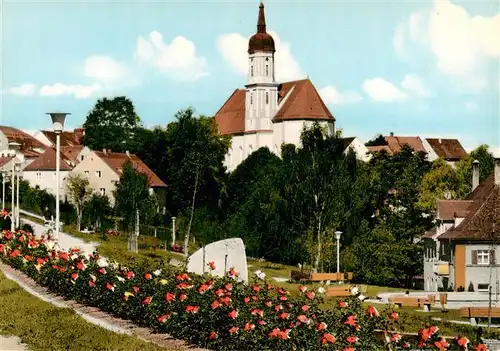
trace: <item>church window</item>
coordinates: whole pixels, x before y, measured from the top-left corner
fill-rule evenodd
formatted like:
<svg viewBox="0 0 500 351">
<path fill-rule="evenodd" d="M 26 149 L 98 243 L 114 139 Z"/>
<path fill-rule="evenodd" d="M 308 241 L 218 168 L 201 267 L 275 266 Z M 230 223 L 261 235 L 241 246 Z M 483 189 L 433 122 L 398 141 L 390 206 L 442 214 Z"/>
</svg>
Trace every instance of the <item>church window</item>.
<svg viewBox="0 0 500 351">
<path fill-rule="evenodd" d="M 270 93 L 266 92 L 266 98 L 265 96 L 266 102 L 266 104 L 269 104 L 269 94 Z"/>
<path fill-rule="evenodd" d="M 254 68 L 255 67 L 251 66 L 251 74 L 252 78 L 254 74 Z"/>
<path fill-rule="evenodd" d="M 268 76 L 269 74 L 269 68 L 268 70 L 269 67 L 266 63 L 265 70 L 265 75 Z"/>
</svg>

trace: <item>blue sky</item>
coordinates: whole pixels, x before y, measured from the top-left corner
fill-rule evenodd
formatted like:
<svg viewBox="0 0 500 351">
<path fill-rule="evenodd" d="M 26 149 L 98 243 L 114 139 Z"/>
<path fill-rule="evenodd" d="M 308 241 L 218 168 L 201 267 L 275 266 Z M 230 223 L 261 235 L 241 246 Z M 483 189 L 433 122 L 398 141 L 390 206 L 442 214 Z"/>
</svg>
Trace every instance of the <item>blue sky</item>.
<svg viewBox="0 0 500 351">
<path fill-rule="evenodd" d="M 499 61 L 500 49 L 500 9 L 497 1 L 465 2 L 439 0 L 426 2 L 395 1 L 265 2 L 267 24 L 277 43 L 276 62 L 277 77 L 281 82 L 309 76 L 324 99 L 346 136 L 356 135 L 366 141 L 377 133 L 406 135 L 458 137 L 467 149 L 485 142 L 495 148 L 500 145 Z M 98 97 L 126 95 L 132 99 L 141 118 L 147 126 L 168 124 L 179 109 L 193 106 L 200 114 L 213 115 L 234 90 L 245 84 L 247 38 L 256 31 L 258 1 L 242 2 L 133 2 L 117 1 L 11 2 L 3 1 L 2 6 L 2 78 L 1 123 L 31 131 L 52 126 L 45 112 L 60 110 L 72 113 L 67 122 L 69 128 L 81 125 Z"/>
</svg>

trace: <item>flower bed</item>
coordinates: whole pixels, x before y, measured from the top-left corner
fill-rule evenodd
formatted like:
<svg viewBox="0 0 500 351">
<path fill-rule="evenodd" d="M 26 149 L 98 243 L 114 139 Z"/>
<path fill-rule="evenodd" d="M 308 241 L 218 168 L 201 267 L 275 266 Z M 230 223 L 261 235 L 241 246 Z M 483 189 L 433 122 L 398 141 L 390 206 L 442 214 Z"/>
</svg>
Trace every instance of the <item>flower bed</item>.
<svg viewBox="0 0 500 351">
<path fill-rule="evenodd" d="M 448 342 L 437 334 L 437 327 L 430 326 L 420 332 L 417 339 L 397 333 L 398 313 L 390 310 L 381 314 L 372 306 L 364 310 L 359 299 L 352 297 L 340 302 L 334 310 L 320 310 L 319 305 L 323 300 L 323 290 L 312 291 L 300 286 L 300 297 L 292 298 L 284 288 L 276 288 L 257 277 L 248 285 L 237 281 L 238 273 L 232 268 L 224 278 L 191 274 L 169 266 L 154 270 L 139 266 L 131 268 L 115 265 L 109 265 L 97 256 L 83 256 L 76 247 L 68 252 L 51 250 L 52 245 L 43 239 L 37 240 L 29 233 L 22 231 L 15 232 L 3 231 L 0 235 L 0 258 L 13 267 L 22 270 L 34 280 L 55 293 L 88 305 L 95 306 L 120 318 L 128 319 L 141 326 L 147 326 L 158 332 L 164 332 L 210 349 L 225 350 L 353 350 L 412 349 L 418 348 L 428 350 L 465 350 L 469 340 L 460 336 Z M 209 262 L 210 269 L 215 269 L 216 262 Z M 487 350 L 483 345 L 479 345 L 476 350 Z"/>
</svg>

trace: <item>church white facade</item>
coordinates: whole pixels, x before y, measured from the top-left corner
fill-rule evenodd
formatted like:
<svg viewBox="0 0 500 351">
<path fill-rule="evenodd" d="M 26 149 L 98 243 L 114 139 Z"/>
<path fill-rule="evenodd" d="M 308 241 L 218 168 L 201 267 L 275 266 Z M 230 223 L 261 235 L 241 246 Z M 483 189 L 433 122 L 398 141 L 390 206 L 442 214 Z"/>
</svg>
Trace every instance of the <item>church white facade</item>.
<svg viewBox="0 0 500 351">
<path fill-rule="evenodd" d="M 245 89 L 237 89 L 215 115 L 220 134 L 232 136 L 232 145 L 226 157 L 225 164 L 228 170 L 232 171 L 247 157 L 253 152 L 262 147 L 267 147 L 276 154 L 280 155 L 281 145 L 285 143 L 300 145 L 300 136 L 304 126 L 310 126 L 316 121 L 328 128 L 329 133 L 333 133 L 335 129 L 335 119 L 322 100 L 311 81 L 307 79 L 283 83 L 275 82 L 275 46 L 273 38 L 266 31 L 264 6 L 261 2 L 259 10 L 257 33 L 250 38 L 248 52 L 248 75 Z"/>
</svg>

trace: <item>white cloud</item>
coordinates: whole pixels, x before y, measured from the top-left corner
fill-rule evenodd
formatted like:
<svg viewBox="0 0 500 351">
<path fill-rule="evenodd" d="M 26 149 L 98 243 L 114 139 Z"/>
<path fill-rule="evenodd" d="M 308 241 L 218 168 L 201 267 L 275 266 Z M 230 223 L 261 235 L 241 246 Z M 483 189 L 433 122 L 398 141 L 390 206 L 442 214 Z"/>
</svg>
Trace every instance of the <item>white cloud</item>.
<svg viewBox="0 0 500 351">
<path fill-rule="evenodd" d="M 234 33 L 220 36 L 217 40 L 217 46 L 224 59 L 229 63 L 238 74 L 244 75 L 248 75 L 248 55 L 247 51 L 249 38 L 237 33 Z M 275 44 L 275 77 L 278 82 L 284 82 L 304 78 L 306 76 L 293 56 L 291 50 L 290 44 L 281 40 L 277 32 L 269 31 L 269 34 L 273 37 Z"/>
<path fill-rule="evenodd" d="M 62 95 L 73 96 L 78 99 L 85 99 L 93 96 L 103 88 L 99 83 L 94 83 L 91 85 L 68 85 L 61 83 L 57 83 L 52 85 L 44 85 L 40 90 L 40 96 L 60 96 Z"/>
<path fill-rule="evenodd" d="M 404 52 L 401 48 L 417 43 L 423 44 L 435 56 L 437 67 L 445 74 L 457 77 L 472 90 L 479 90 L 487 85 L 486 78 L 488 74 L 486 68 L 487 59 L 498 59 L 500 55 L 500 14 L 491 17 L 475 16 L 468 13 L 465 8 L 448 0 L 435 0 L 429 10 L 425 13 L 420 12 L 411 14 L 406 21 L 397 26 L 393 39 L 395 51 L 405 59 Z"/>
<path fill-rule="evenodd" d="M 124 77 L 128 75 L 128 71 L 125 66 L 119 63 L 112 58 L 108 56 L 90 56 L 85 60 L 84 65 L 84 74 L 86 77 L 93 78 L 97 80 L 106 80 L 119 79 Z"/>
<path fill-rule="evenodd" d="M 359 93 L 353 91 L 349 91 L 341 92 L 333 86 L 326 86 L 320 89 L 319 93 L 321 97 L 326 104 L 332 104 L 337 105 L 354 103 L 359 102 L 362 98 Z"/>
<path fill-rule="evenodd" d="M 141 63 L 155 68 L 164 74 L 171 78 L 182 81 L 192 81 L 208 75 L 206 58 L 196 55 L 196 48 L 193 42 L 181 36 L 174 38 L 170 44 L 165 43 L 163 39 L 163 35 L 156 31 L 152 31 L 147 39 L 140 37 L 138 38 L 135 53 L 135 58 Z"/>
<path fill-rule="evenodd" d="M 36 91 L 36 84 L 27 83 L 19 86 L 10 88 L 9 92 L 15 95 L 27 96 L 34 95 Z"/>
<path fill-rule="evenodd" d="M 364 91 L 369 95 L 372 100 L 380 102 L 389 102 L 398 101 L 406 99 L 409 96 L 393 84 L 386 80 L 382 78 L 377 77 L 377 78 L 368 79 L 363 82 L 362 86 Z"/>
<path fill-rule="evenodd" d="M 431 96 L 431 92 L 429 91 L 423 82 L 418 75 L 414 74 L 407 74 L 404 78 L 401 84 L 402 88 L 403 88 L 414 93 L 415 94 L 420 97 L 427 97 Z"/>
</svg>

